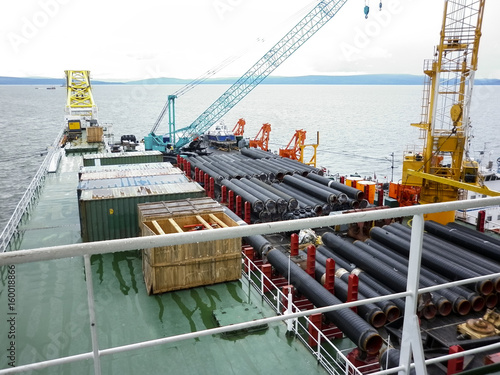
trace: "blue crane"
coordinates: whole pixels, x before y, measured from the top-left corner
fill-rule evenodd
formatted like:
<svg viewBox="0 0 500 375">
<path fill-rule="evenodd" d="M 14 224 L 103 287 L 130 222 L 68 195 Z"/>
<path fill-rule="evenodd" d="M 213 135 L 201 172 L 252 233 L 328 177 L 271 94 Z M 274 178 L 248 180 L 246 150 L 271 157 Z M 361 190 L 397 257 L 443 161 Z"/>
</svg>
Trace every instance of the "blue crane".
<svg viewBox="0 0 500 375">
<path fill-rule="evenodd" d="M 331 0 L 327 1 L 321 1 L 306 15 L 278 42 L 212 104 L 189 126 L 175 130 L 175 103 L 176 95 L 170 95 L 167 102 L 150 134 L 145 137 L 145 143 L 146 149 L 154 149 L 164 152 L 177 151 L 205 132 L 268 76 L 331 19 L 332 19 L 348 0 Z M 166 112 L 169 112 L 169 137 L 165 138 L 154 133 Z"/>
</svg>

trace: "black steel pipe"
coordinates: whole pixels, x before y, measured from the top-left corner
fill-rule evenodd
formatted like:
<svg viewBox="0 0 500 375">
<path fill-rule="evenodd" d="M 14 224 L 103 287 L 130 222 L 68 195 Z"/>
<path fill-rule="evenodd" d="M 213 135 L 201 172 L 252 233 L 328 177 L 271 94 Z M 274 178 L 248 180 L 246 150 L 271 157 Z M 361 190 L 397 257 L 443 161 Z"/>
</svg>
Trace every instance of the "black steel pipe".
<svg viewBox="0 0 500 375">
<path fill-rule="evenodd" d="M 481 276 L 476 272 L 472 271 L 461 265 L 451 261 L 437 254 L 434 254 L 423 249 L 421 258 L 422 264 L 452 280 L 456 280 Z M 370 231 L 370 236 L 371 238 L 388 246 L 405 256 L 409 256 L 410 247 L 410 243 L 404 239 L 397 236 L 381 228 L 373 227 Z M 484 295 L 490 294 L 495 289 L 491 280 L 484 280 L 475 283 L 475 290 Z"/>
<path fill-rule="evenodd" d="M 309 207 L 313 209 L 318 215 L 322 215 L 322 206 L 311 200 L 307 198 L 302 194 L 301 194 L 295 189 L 290 189 L 290 186 L 285 186 L 281 183 L 273 183 L 272 186 L 278 190 L 290 195 L 294 196 L 297 201 L 302 208 Z"/>
<path fill-rule="evenodd" d="M 238 178 L 238 179 L 243 177 L 243 175 L 239 173 L 240 172 L 234 170 L 230 170 L 212 162 L 212 160 L 207 157 L 197 157 L 196 160 L 199 160 L 199 164 L 200 162 L 202 166 L 201 168 L 198 164 L 198 167 L 202 169 L 204 168 L 208 168 L 215 171 L 225 178 L 229 179 L 232 178 Z"/>
<path fill-rule="evenodd" d="M 306 171 L 323 175 L 323 171 L 318 168 L 302 163 L 297 160 L 290 159 L 284 157 L 276 156 L 276 159 L 278 159 L 287 163 L 291 165 L 297 165 L 297 168 L 302 169 Z"/>
<path fill-rule="evenodd" d="M 386 316 L 386 320 L 390 322 L 396 320 L 401 314 L 400 309 L 390 300 L 376 302 L 375 305 L 379 306 Z M 373 290 L 368 284 L 360 280 L 358 287 L 360 292 L 365 298 L 373 298 L 381 296 Z M 343 281 L 347 283 L 349 278 L 349 273 L 346 269 L 338 268 L 336 272 L 336 276 L 343 280 Z"/>
<path fill-rule="evenodd" d="M 265 155 L 264 155 L 258 151 L 262 151 L 262 150 L 246 148 L 244 148 L 240 150 L 240 153 L 247 157 L 255 159 L 268 158 L 272 157 L 273 155 L 272 153 L 264 151 Z"/>
<path fill-rule="evenodd" d="M 328 291 L 313 278 L 311 277 L 295 263 L 289 262 L 289 258 L 278 250 L 274 249 L 268 252 L 267 257 L 268 261 L 274 266 L 276 270 L 286 278 L 290 277 L 290 282 L 296 287 L 299 292 L 305 296 L 317 307 L 321 307 L 341 304 L 342 302 Z M 335 324 L 340 330 L 362 350 L 370 354 L 374 354 L 378 353 L 383 343 L 382 338 L 376 330 L 350 309 L 345 308 L 338 310 L 324 313 L 325 317 Z"/>
<path fill-rule="evenodd" d="M 425 221 L 425 230 L 440 237 L 459 245 L 465 247 L 470 250 L 477 253 L 482 254 L 496 261 L 500 261 L 500 246 L 497 245 L 487 240 L 482 240 L 468 235 L 454 228 L 450 228 L 432 221 Z"/>
<path fill-rule="evenodd" d="M 397 349 L 393 348 L 389 348 L 383 352 L 380 357 L 379 361 L 381 368 L 385 370 L 399 366 L 400 356 L 400 351 Z M 416 370 L 414 369 L 410 369 L 410 375 L 416 375 Z"/>
<path fill-rule="evenodd" d="M 276 169 L 271 168 L 271 167 L 266 165 L 260 161 L 253 159 L 249 159 L 244 163 L 251 166 L 256 169 L 263 171 L 267 176 L 267 181 L 270 182 L 274 181 L 278 178 Z"/>
<path fill-rule="evenodd" d="M 276 203 L 277 212 L 281 214 L 286 211 L 288 206 L 288 202 L 284 199 L 276 194 L 274 194 L 268 187 L 270 186 L 261 181 L 255 178 L 251 178 L 248 180 L 242 181 L 252 187 L 254 190 L 266 195 Z M 264 186 L 260 185 L 261 182 Z"/>
<path fill-rule="evenodd" d="M 479 311 L 483 309 L 485 305 L 485 298 L 467 288 L 459 286 L 446 288 L 455 294 L 454 295 L 446 293 L 448 292 L 443 293 L 452 303 L 455 312 L 460 315 L 465 315 L 469 313 L 471 308 L 475 311 Z M 380 243 L 368 238 L 365 242 L 365 244 L 378 250 L 378 251 L 396 259 L 405 266 L 408 266 L 408 259 Z M 444 284 L 450 282 L 450 280 L 431 270 L 424 266 L 421 266 L 420 270 L 421 272 L 421 276 L 424 276 L 436 284 Z M 465 298 L 466 302 L 463 301 Z"/>
<path fill-rule="evenodd" d="M 406 291 L 407 285 L 407 281 L 405 276 L 397 272 L 392 268 L 383 262 L 359 251 L 356 246 L 343 240 L 339 237 L 332 233 L 328 232 L 322 235 L 323 243 L 335 252 L 337 252 L 349 261 L 353 262 L 374 277 L 382 281 L 385 285 L 389 285 L 397 292 L 402 292 Z M 425 318 L 429 319 L 435 316 L 437 309 L 433 304 L 433 308 L 423 308 L 421 313 L 423 313 Z"/>
<path fill-rule="evenodd" d="M 230 165 L 226 164 L 222 162 L 213 161 L 209 164 L 227 172 L 230 176 L 239 180 L 239 179 L 249 177 L 251 176 L 245 171 L 240 170 Z"/>
<path fill-rule="evenodd" d="M 384 326 L 387 321 L 387 318 L 383 311 L 379 307 L 372 303 L 366 303 L 368 304 L 361 305 L 357 307 L 358 313 L 362 318 L 376 328 L 380 328 Z M 342 279 L 336 277 L 334 285 L 335 294 L 338 298 L 344 302 L 347 300 L 348 294 L 348 283 Z M 358 300 L 363 300 L 367 298 L 360 292 L 358 292 Z"/>
<path fill-rule="evenodd" d="M 272 170 L 275 174 L 275 179 L 278 180 L 282 180 L 285 174 L 291 174 L 291 172 L 286 170 L 286 169 L 281 166 L 271 163 L 269 159 L 260 159 L 254 161 L 257 162 L 265 168 Z"/>
<path fill-rule="evenodd" d="M 246 191 L 259 199 L 263 202 L 265 210 L 271 213 L 275 213 L 276 211 L 276 202 L 270 198 L 265 194 L 261 193 L 261 192 L 254 189 L 253 188 L 253 187 L 248 184 L 248 179 L 243 179 L 245 180 L 236 180 L 232 181 L 235 185 Z"/>
<path fill-rule="evenodd" d="M 345 269 L 349 272 L 356 274 L 361 282 L 369 287 L 378 295 L 387 295 L 394 294 L 395 291 L 387 287 L 381 282 L 359 268 L 354 264 L 351 263 L 338 254 L 332 252 L 332 250 L 327 247 L 323 246 L 318 246 L 316 254 L 318 260 L 318 254 L 321 254 L 328 258 L 334 259 L 336 263 L 336 267 L 339 267 Z M 405 302 L 403 298 L 399 298 L 397 299 L 390 300 L 387 302 L 393 302 L 402 313 L 405 308 Z"/>
<path fill-rule="evenodd" d="M 461 264 L 480 274 L 489 273 L 500 273 L 500 264 L 480 254 L 476 253 L 454 244 L 430 233 L 426 233 L 424 236 L 424 248 L 432 252 L 436 253 L 453 261 L 460 259 Z M 398 223 L 395 223 L 387 228 L 388 231 L 395 231 L 409 240 L 412 231 L 408 228 Z M 494 282 L 496 291 L 500 293 L 500 277 L 493 280 Z"/>
<path fill-rule="evenodd" d="M 378 305 L 371 303 L 366 303 L 368 304 L 358 306 L 358 315 L 362 317 L 366 321 L 376 328 L 384 326 L 388 319 L 385 313 Z M 335 273 L 334 290 L 334 295 L 344 302 L 346 302 L 348 295 L 347 296 L 348 288 L 348 278 L 345 280 L 336 275 L 338 272 Z M 323 286 L 325 282 L 326 266 L 316 260 L 315 267 L 315 279 Z M 367 298 L 363 293 L 358 284 L 358 300 L 362 300 Z M 307 255 L 307 250 L 303 252 Z M 347 270 L 343 271 L 348 274 Z"/>
<path fill-rule="evenodd" d="M 252 210 L 255 212 L 259 212 L 263 210 L 264 208 L 264 203 L 259 199 L 253 195 L 247 192 L 246 190 L 242 189 L 231 181 L 225 179 L 221 181 L 221 184 L 225 186 L 236 194 L 240 196 L 244 200 L 249 202 L 252 206 Z"/>
<path fill-rule="evenodd" d="M 375 303 L 378 307 L 379 306 L 386 316 L 388 321 L 393 321 L 400 316 L 400 309 L 391 301 L 388 300 Z M 360 281 L 358 287 L 359 292 L 367 298 L 373 298 L 381 295 L 376 291 L 365 281 L 360 277 L 359 279 Z M 349 271 L 345 268 L 341 267 L 335 262 L 336 277 L 340 277 L 344 282 L 348 282 L 349 275 Z M 330 257 L 328 257 L 318 250 L 316 253 L 316 264 L 321 266 L 325 270 L 326 268 L 326 260 Z M 321 280 L 321 283 L 324 284 L 324 276 Z M 323 270 L 323 274 L 327 272 Z"/>
<path fill-rule="evenodd" d="M 461 295 L 447 289 L 443 289 L 433 293 L 432 294 L 433 301 L 438 309 L 438 313 L 443 316 L 447 316 L 451 313 L 452 309 L 461 315 L 465 315 L 469 313 L 472 305 Z M 408 260 L 398 254 L 393 252 L 386 248 L 389 251 L 382 251 L 378 248 L 363 242 L 357 241 L 353 244 L 365 252 L 378 259 L 405 275 L 408 276 Z M 435 281 L 427 277 L 424 272 L 421 272 L 419 279 L 420 287 L 430 287 L 436 285 Z"/>
<path fill-rule="evenodd" d="M 281 187 L 287 191 L 289 192 L 289 194 L 301 199 L 306 202 L 312 207 L 325 205 L 325 202 L 321 200 L 316 197 L 311 195 L 304 191 L 290 185 L 282 183 L 274 183 L 273 186 L 277 186 Z"/>
<path fill-rule="evenodd" d="M 425 233 L 423 240 L 423 248 L 427 251 L 443 256 L 453 262 L 458 262 L 464 266 L 480 274 L 493 273 L 500 273 L 500 265 L 491 259 L 465 249 L 451 243 L 431 234 Z M 383 228 L 386 230 L 410 241 L 411 235 L 411 230 L 399 223 L 394 223 Z M 500 277 L 492 279 L 492 281 L 496 292 L 500 292 Z"/>
<path fill-rule="evenodd" d="M 309 185 L 304 184 L 301 180 L 297 179 L 296 177 L 287 175 L 283 178 L 283 182 L 288 185 L 289 185 L 316 197 L 323 200 L 325 202 L 331 204 L 335 203 L 336 199 L 336 196 L 315 186 Z"/>
<path fill-rule="evenodd" d="M 266 255 L 268 251 L 273 247 L 268 240 L 264 236 L 260 235 L 252 235 L 250 236 L 243 237 L 243 241 L 253 247 L 254 251 L 255 251 L 261 256 Z M 224 212 L 240 226 L 248 225 L 247 223 L 227 207 L 224 207 Z"/>
<path fill-rule="evenodd" d="M 455 222 L 452 222 L 445 225 L 450 228 L 457 229 L 469 235 L 476 237 L 481 240 L 485 241 L 485 240 L 490 242 L 498 246 L 500 246 L 500 238 L 497 237 L 499 236 L 494 237 L 485 233 L 479 231 Z"/>
<path fill-rule="evenodd" d="M 287 201 L 288 205 L 288 210 L 293 210 L 297 208 L 298 207 L 298 203 L 296 199 L 296 198 L 277 189 L 272 185 L 271 184 L 267 184 L 263 182 L 256 179 L 251 179 L 254 183 L 265 188 L 277 196 Z"/>
<path fill-rule="evenodd" d="M 328 186 L 335 189 L 345 193 L 348 197 L 359 201 L 363 200 L 365 198 L 364 191 L 346 185 L 334 180 L 330 180 Z"/>
<path fill-rule="evenodd" d="M 209 164 L 205 164 L 197 162 L 190 162 L 192 169 L 196 167 L 204 172 L 214 179 L 219 185 L 223 179 L 231 177 L 226 173 L 226 172 L 216 168 Z"/>
<path fill-rule="evenodd" d="M 307 170 L 300 169 L 298 165 L 290 164 L 281 159 L 277 158 L 273 158 L 268 161 L 270 163 L 274 165 L 281 166 L 287 173 L 285 174 L 289 174 L 291 175 L 295 173 L 304 174 L 308 173 Z"/>
<path fill-rule="evenodd" d="M 336 198 L 335 201 L 345 202 L 348 198 L 346 194 L 340 191 L 330 187 L 318 182 L 313 179 L 301 176 L 302 175 L 296 175 L 298 176 L 293 176 L 295 177 L 302 181 L 306 186 L 309 185 L 317 187 L 325 191 L 327 191 L 335 195 Z M 317 177 L 324 178 L 324 177 L 313 174 L 313 175 Z"/>
<path fill-rule="evenodd" d="M 251 177 L 255 177 L 263 181 L 267 181 L 268 177 L 265 172 L 262 171 L 255 168 L 248 164 L 245 164 L 241 162 L 234 160 L 232 161 L 227 161 L 232 164 L 231 165 L 240 170 L 241 170 Z"/>
</svg>

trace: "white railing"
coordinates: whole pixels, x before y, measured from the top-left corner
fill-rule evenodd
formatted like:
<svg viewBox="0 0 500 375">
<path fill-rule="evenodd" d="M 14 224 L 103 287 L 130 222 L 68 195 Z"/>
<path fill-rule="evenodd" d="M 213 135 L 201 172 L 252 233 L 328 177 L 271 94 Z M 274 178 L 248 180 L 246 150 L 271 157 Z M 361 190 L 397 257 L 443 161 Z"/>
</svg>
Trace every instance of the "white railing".
<svg viewBox="0 0 500 375">
<path fill-rule="evenodd" d="M 313 325 L 308 316 L 303 316 L 304 324 L 298 318 L 290 319 L 290 322 L 286 322 L 289 329 L 304 345 L 315 357 L 316 359 L 328 373 L 333 375 L 344 374 L 361 375 L 362 373 L 348 361 L 342 351 L 338 349 L 324 333 L 320 330 L 316 330 L 317 336 L 312 338 L 316 344 L 313 348 L 310 344 L 308 339 L 309 335 L 308 326 Z M 276 314 L 287 316 L 287 311 L 293 313 L 301 311 L 293 302 L 289 300 L 289 296 L 285 295 L 261 270 L 257 265 L 244 254 L 242 254 L 245 269 L 242 273 L 247 280 L 261 295 L 264 301 L 274 310 Z M 330 349 L 336 354 L 333 357 L 326 348 Z M 289 306 L 283 303 L 284 300 Z"/>
<path fill-rule="evenodd" d="M 281 315 L 210 329 L 140 342 L 101 350 L 93 336 L 97 329 L 94 307 L 94 298 L 91 277 L 86 277 L 90 323 L 89 329 L 92 337 L 92 351 L 71 356 L 0 370 L 0 374 L 17 373 L 41 369 L 52 366 L 84 360 L 93 359 L 95 373 L 100 374 L 100 358 L 104 356 L 216 334 L 305 317 L 312 314 L 328 312 L 381 301 L 405 297 L 406 302 L 401 349 L 401 361 L 398 367 L 376 372 L 377 375 L 396 373 L 409 373 L 410 365 L 404 358 L 413 358 L 413 365 L 419 374 L 425 374 L 427 365 L 465 356 L 488 350 L 500 350 L 500 342 L 479 348 L 425 360 L 422 345 L 416 312 L 418 294 L 446 288 L 455 285 L 462 285 L 495 277 L 500 277 L 500 273 L 467 279 L 420 289 L 418 287 L 418 280 L 424 228 L 423 214 L 470 208 L 500 204 L 500 197 L 414 206 L 330 216 L 226 228 L 216 230 L 171 234 L 87 243 L 15 251 L 0 253 L 0 266 L 79 256 L 84 256 L 86 273 L 90 272 L 89 255 L 94 254 L 112 253 L 145 248 L 158 247 L 241 237 L 258 234 L 268 234 L 309 228 L 330 227 L 364 221 L 413 216 L 413 220 L 407 290 L 404 292 L 303 311 L 296 311 Z M 278 306 L 278 301 L 269 298 L 269 302 Z M 330 363 L 330 357 L 326 361 Z"/>
<path fill-rule="evenodd" d="M 29 210 L 34 198 L 39 194 L 43 182 L 47 174 L 48 167 L 53 156 L 58 150 L 59 144 L 64 130 L 61 130 L 51 147 L 50 146 L 44 159 L 19 202 L 0 236 L 0 253 L 7 251 L 12 240 L 18 232 L 18 226 L 25 215 L 29 213 Z"/>
</svg>

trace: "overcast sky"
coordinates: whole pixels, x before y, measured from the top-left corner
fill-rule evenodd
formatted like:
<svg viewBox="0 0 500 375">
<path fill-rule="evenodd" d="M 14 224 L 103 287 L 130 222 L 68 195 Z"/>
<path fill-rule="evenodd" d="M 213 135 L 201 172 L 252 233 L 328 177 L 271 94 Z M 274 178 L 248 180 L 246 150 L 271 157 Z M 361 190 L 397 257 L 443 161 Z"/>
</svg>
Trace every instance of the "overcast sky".
<svg viewBox="0 0 500 375">
<path fill-rule="evenodd" d="M 229 57 L 239 57 L 235 62 L 218 73 L 219 77 L 240 76 L 296 23 L 317 2 L 308 0 L 116 0 L 87 0 L 83 2 L 67 0 L 0 1 L 0 76 L 19 76 L 62 77 L 64 69 L 91 70 L 93 79 L 116 79 L 125 80 L 160 77 L 194 78 L 213 68 Z M 275 71 L 272 75 L 289 76 L 320 74 L 376 74 L 391 73 L 422 74 L 423 59 L 432 58 L 434 46 L 438 43 L 443 11 L 444 0 L 383 0 L 383 11 L 378 11 L 379 0 L 369 0 L 371 10 L 368 20 L 363 15 L 364 0 L 350 0 L 333 19 Z M 500 78 L 500 49 L 498 45 L 500 34 L 500 0 L 488 0 L 486 5 L 477 78 Z"/>
</svg>

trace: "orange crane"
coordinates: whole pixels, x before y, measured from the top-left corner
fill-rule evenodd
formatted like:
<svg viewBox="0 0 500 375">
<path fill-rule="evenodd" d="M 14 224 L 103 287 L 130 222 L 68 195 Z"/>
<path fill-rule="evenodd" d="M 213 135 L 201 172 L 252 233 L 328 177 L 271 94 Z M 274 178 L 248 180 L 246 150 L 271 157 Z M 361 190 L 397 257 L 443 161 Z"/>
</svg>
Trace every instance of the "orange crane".
<svg viewBox="0 0 500 375">
<path fill-rule="evenodd" d="M 269 137 L 271 130 L 271 125 L 268 123 L 264 123 L 258 133 L 254 139 L 250 140 L 249 145 L 249 147 L 259 148 L 265 151 L 268 151 Z"/>
<path fill-rule="evenodd" d="M 242 118 L 240 118 L 234 127 L 232 131 L 235 136 L 243 136 L 244 132 L 244 128 L 246 123 L 244 119 Z"/>
<path fill-rule="evenodd" d="M 284 157 L 299 161 L 299 162 L 316 167 L 316 160 L 317 148 L 319 145 L 319 133 L 317 133 L 317 140 L 316 144 L 305 144 L 306 131 L 302 130 L 296 130 L 294 135 L 285 149 L 279 149 L 279 156 Z M 304 162 L 304 149 L 309 146 L 314 148 L 313 155 L 309 162 Z"/>
<path fill-rule="evenodd" d="M 301 148 L 304 144 L 306 136 L 306 131 L 302 130 L 297 130 L 285 149 L 279 149 L 279 155 L 283 157 L 289 158 L 293 160 L 299 160 L 301 157 L 301 152 L 302 154 Z"/>
</svg>

